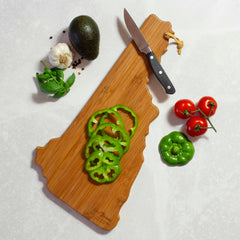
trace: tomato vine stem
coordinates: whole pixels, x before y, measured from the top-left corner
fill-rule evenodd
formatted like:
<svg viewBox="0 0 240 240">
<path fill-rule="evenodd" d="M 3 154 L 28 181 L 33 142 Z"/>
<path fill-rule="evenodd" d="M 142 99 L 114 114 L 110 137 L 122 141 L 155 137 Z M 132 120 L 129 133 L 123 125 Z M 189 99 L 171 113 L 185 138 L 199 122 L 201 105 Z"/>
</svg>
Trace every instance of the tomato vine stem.
<svg viewBox="0 0 240 240">
<path fill-rule="evenodd" d="M 211 127 L 209 128 L 212 128 L 216 133 L 217 131 L 215 127 L 214 127 L 208 115 L 207 117 L 206 114 L 199 108 L 194 112 L 200 112 L 209 123 Z"/>
</svg>

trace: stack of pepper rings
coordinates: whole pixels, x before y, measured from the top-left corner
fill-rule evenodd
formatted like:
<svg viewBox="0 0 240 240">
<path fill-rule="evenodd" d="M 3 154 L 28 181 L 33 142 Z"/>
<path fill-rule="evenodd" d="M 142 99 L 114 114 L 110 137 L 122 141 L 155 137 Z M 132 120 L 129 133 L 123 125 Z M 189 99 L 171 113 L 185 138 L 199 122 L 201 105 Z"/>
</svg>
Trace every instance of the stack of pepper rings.
<svg viewBox="0 0 240 240">
<path fill-rule="evenodd" d="M 121 171 L 120 161 L 123 155 L 128 151 L 130 144 L 130 139 L 134 136 L 136 129 L 138 125 L 138 120 L 136 114 L 129 108 L 124 105 L 117 105 L 108 109 L 104 109 L 96 112 L 90 117 L 88 124 L 88 130 L 89 140 L 86 146 L 85 155 L 87 160 L 85 166 L 86 171 L 88 172 L 90 177 L 95 181 L 99 183 L 105 183 L 114 181 L 119 175 Z M 121 110 L 132 116 L 134 120 L 133 126 L 128 133 L 125 129 L 122 119 L 118 111 Z M 106 122 L 107 119 L 114 119 L 115 124 L 111 122 Z M 97 117 L 100 117 L 98 122 Z M 94 125 L 96 126 L 94 129 Z"/>
</svg>

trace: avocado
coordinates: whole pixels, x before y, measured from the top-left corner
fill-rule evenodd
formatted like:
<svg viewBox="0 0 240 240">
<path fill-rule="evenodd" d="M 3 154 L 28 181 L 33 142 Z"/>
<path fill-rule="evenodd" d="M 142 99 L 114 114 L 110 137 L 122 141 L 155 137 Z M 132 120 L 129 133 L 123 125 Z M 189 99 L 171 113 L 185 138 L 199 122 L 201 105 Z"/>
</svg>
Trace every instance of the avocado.
<svg viewBox="0 0 240 240">
<path fill-rule="evenodd" d="M 85 15 L 81 15 L 81 16 L 76 17 L 72 20 L 70 24 L 68 33 L 69 37 L 69 39 L 74 49 L 84 58 L 88 60 L 92 60 L 96 59 L 99 53 L 99 49 L 100 37 L 99 29 L 95 21 L 90 17 Z"/>
</svg>

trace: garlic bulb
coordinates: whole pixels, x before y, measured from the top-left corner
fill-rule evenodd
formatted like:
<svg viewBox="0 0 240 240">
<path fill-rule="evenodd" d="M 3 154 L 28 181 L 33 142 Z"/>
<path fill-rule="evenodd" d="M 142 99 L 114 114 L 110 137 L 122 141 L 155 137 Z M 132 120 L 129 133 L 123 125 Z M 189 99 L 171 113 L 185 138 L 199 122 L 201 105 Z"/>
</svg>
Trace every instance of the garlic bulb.
<svg viewBox="0 0 240 240">
<path fill-rule="evenodd" d="M 52 47 L 48 55 L 49 61 L 52 66 L 62 69 L 69 67 L 71 64 L 73 59 L 72 57 L 72 53 L 67 44 L 65 43 L 58 43 L 58 44 Z"/>
</svg>

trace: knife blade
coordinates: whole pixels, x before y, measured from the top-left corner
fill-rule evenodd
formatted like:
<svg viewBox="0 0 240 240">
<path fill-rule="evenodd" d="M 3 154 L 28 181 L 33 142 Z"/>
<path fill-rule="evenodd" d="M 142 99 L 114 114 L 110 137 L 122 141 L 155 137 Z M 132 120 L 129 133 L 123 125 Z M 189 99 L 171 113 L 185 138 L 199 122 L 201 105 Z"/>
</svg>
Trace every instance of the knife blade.
<svg viewBox="0 0 240 240">
<path fill-rule="evenodd" d="M 172 83 L 156 57 L 154 53 L 147 42 L 140 30 L 126 9 L 124 7 L 124 18 L 126 26 L 132 37 L 132 38 L 140 51 L 141 52 L 145 54 L 152 69 L 154 74 L 164 88 L 167 94 L 173 94 L 175 93 L 175 89 Z"/>
</svg>

